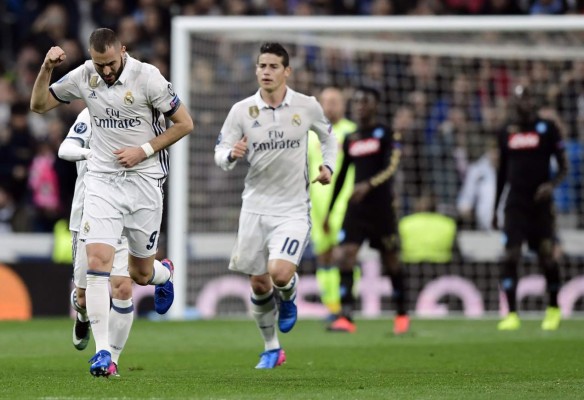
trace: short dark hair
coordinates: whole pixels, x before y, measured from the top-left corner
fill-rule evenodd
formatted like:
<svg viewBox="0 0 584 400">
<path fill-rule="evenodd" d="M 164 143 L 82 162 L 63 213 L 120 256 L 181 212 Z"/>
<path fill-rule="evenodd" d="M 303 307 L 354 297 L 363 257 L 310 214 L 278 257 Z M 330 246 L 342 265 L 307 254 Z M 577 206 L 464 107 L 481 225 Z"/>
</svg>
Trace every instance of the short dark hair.
<svg viewBox="0 0 584 400">
<path fill-rule="evenodd" d="M 116 34 L 113 30 L 106 28 L 98 28 L 91 33 L 89 40 L 89 46 L 93 49 L 99 53 L 106 53 L 107 48 L 115 46 L 121 44 Z"/>
<path fill-rule="evenodd" d="M 289 67 L 289 55 L 285 48 L 279 43 L 271 42 L 266 42 L 261 45 L 260 50 L 260 55 L 268 53 L 270 54 L 274 54 L 282 58 L 282 63 L 284 67 Z M 258 58 L 259 60 L 259 55 Z"/>
<path fill-rule="evenodd" d="M 373 96 L 376 103 L 379 103 L 380 99 L 381 98 L 380 93 L 376 88 L 369 86 L 360 86 L 356 88 L 355 93 L 359 91 Z"/>
</svg>

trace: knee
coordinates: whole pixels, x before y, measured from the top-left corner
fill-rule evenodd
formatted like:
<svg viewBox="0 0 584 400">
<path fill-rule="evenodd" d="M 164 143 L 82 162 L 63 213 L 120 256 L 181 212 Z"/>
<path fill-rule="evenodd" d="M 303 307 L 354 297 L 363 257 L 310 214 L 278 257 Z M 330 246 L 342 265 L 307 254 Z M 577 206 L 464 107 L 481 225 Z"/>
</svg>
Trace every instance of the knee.
<svg viewBox="0 0 584 400">
<path fill-rule="evenodd" d="M 271 290 L 272 286 L 272 282 L 268 274 L 260 276 L 252 276 L 250 279 L 251 288 L 254 294 L 259 295 L 266 294 Z"/>
<path fill-rule="evenodd" d="M 130 278 L 137 284 L 141 286 L 145 286 L 149 284 L 149 282 L 152 277 L 151 275 L 141 273 L 139 270 L 134 269 L 130 269 Z"/>
<path fill-rule="evenodd" d="M 293 277 L 294 275 L 294 271 L 282 271 L 277 273 L 276 273 L 272 276 L 272 280 L 273 284 L 277 287 L 285 287 L 290 281 Z"/>
<path fill-rule="evenodd" d="M 112 284 L 112 297 L 116 299 L 125 300 L 132 298 L 132 280 L 127 278 L 121 278 L 114 284 Z"/>
</svg>

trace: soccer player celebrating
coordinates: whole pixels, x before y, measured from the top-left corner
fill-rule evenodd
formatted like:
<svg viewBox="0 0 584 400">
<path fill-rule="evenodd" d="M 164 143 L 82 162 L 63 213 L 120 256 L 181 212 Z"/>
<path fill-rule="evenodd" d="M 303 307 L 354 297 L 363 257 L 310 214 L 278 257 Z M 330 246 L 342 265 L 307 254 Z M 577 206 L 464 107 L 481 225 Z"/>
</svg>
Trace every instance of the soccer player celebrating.
<svg viewBox="0 0 584 400">
<path fill-rule="evenodd" d="M 324 233 L 323 226 L 324 219 L 327 215 L 336 175 L 332 177 L 331 186 L 311 185 L 310 188 L 312 229 L 311 234 L 313 250 L 317 257 L 317 268 L 316 275 L 321 295 L 321 300 L 333 316 L 340 312 L 339 269 L 334 265 L 333 256 L 333 250 L 338 243 L 338 236 L 346 210 L 347 204 L 353 189 L 352 185 L 354 173 L 352 166 L 347 173 L 346 182 L 329 217 L 329 231 Z M 356 125 L 345 117 L 345 99 L 341 90 L 335 87 L 327 87 L 322 90 L 319 99 L 325 115 L 331 123 L 335 135 L 340 148 L 346 135 L 355 131 Z M 314 179 L 320 173 L 319 167 L 322 163 L 321 148 L 320 143 L 315 135 L 309 135 L 308 150 L 310 178 Z M 338 152 L 336 170 L 340 169 L 342 161 L 342 153 Z"/>
<path fill-rule="evenodd" d="M 318 136 L 322 145 L 323 163 L 319 168 L 320 173 L 311 183 L 329 184 L 336 159 L 337 145 L 329 123 L 316 99 L 294 91 L 286 85 L 291 70 L 287 50 L 278 43 L 263 43 L 257 60 L 256 73 L 259 89 L 254 95 L 234 104 L 223 125 L 215 150 L 215 163 L 225 170 L 231 170 L 240 159 L 250 164 L 245 180 L 237 239 L 228 268 L 250 276 L 252 312 L 264 342 L 264 351 L 256 368 L 261 369 L 279 367 L 287 358 L 280 345 L 275 327 L 276 319 L 281 333 L 290 332 L 297 320 L 296 294 L 298 283 L 297 267 L 309 239 L 310 229 L 310 204 L 308 190 L 307 149 L 308 131 L 313 130 Z M 278 310 L 275 292 L 274 287 L 281 302 Z"/>
<path fill-rule="evenodd" d="M 340 273 L 341 315 L 330 324 L 329 330 L 353 333 L 357 330 L 353 318 L 355 299 L 353 293 L 354 276 L 353 269 L 357 262 L 357 254 L 363 242 L 368 238 L 370 247 L 379 251 L 383 267 L 390 277 L 397 311 L 393 329 L 395 334 L 403 334 L 409 330 L 409 318 L 407 314 L 404 276 L 399 262 L 396 212 L 393 208 L 392 178 L 398 167 L 401 153 L 399 133 L 391 133 L 387 127 L 377 122 L 377 109 L 380 95 L 375 89 L 364 87 L 355 90 L 352 101 L 358 127 L 356 131 L 346 137 L 343 146 L 344 159 L 335 184 L 329 210 L 332 210 L 344 183 L 350 164 L 355 166 L 355 178 L 354 187 L 340 233 L 340 254 L 338 262 Z M 329 227 L 329 217 L 325 221 L 325 232 Z"/>
<path fill-rule="evenodd" d="M 161 223 L 163 198 L 162 187 L 168 172 L 168 147 L 192 131 L 193 122 L 186 108 L 175 93 L 172 86 L 155 67 L 130 57 L 113 31 L 101 27 L 92 32 L 89 39 L 90 59 L 49 87 L 52 70 L 65 60 L 66 55 L 60 47 L 52 47 L 47 53 L 35 82 L 31 97 L 31 109 L 42 114 L 74 99 L 83 99 L 88 107 L 92 126 L 91 152 L 84 181 L 86 188 L 80 238 L 85 241 L 88 261 L 86 299 L 87 311 L 96 345 L 96 353 L 90 361 L 90 373 L 95 376 L 108 376 L 111 359 L 109 335 L 109 320 L 110 300 L 108 282 L 114 260 L 115 249 L 124 233 L 128 240 L 130 277 L 140 285 L 155 284 L 155 310 L 165 314 L 172 304 L 174 297 L 172 278 L 174 267 L 171 262 L 161 263 L 155 260 Z M 165 130 L 165 116 L 175 123 Z"/>
<path fill-rule="evenodd" d="M 515 112 L 513 119 L 499 137 L 500 160 L 497 177 L 497 193 L 492 227 L 498 228 L 498 224 L 496 211 L 505 185 L 509 188 L 506 200 L 504 223 L 505 251 L 500 280 L 501 288 L 505 292 L 509 313 L 498 324 L 498 330 L 516 330 L 520 328 L 520 320 L 517 313 L 516 293 L 518 278 L 517 268 L 521 257 L 522 242 L 527 241 L 529 248 L 537 253 L 538 261 L 546 279 L 549 304 L 541 328 L 545 330 L 555 330 L 559 327 L 561 316 L 557 297 L 561 285 L 559 267 L 553 254 L 555 230 L 555 217 L 552 194 L 554 188 L 566 177 L 568 166 L 563 141 L 559 129 L 552 121 L 539 118 L 535 102 L 528 86 L 517 85 L 514 89 L 513 97 Z M 556 160 L 559 168 L 554 177 L 550 176 L 550 161 L 553 156 Z"/>
<path fill-rule="evenodd" d="M 59 148 L 59 157 L 68 161 L 76 162 L 77 176 L 71 210 L 69 226 L 72 234 L 73 258 L 74 271 L 73 276 L 75 287 L 71 294 L 71 304 L 77 312 L 73 330 L 73 345 L 78 350 L 84 350 L 88 345 L 90 334 L 90 325 L 85 304 L 85 295 L 87 284 L 87 258 L 85 246 L 85 242 L 79 239 L 85 189 L 83 181 L 87 168 L 87 160 L 90 156 L 89 141 L 91 137 L 91 121 L 88 109 L 86 107 L 78 116 Z M 123 236 L 121 242 L 116 246 L 112 271 L 110 277 L 110 281 L 112 296 L 112 305 L 109 315 L 109 334 L 111 361 L 108 371 L 110 375 L 119 376 L 118 369 L 119 359 L 129 335 L 133 321 L 132 282 L 128 270 L 128 259 L 127 238 Z"/>
</svg>

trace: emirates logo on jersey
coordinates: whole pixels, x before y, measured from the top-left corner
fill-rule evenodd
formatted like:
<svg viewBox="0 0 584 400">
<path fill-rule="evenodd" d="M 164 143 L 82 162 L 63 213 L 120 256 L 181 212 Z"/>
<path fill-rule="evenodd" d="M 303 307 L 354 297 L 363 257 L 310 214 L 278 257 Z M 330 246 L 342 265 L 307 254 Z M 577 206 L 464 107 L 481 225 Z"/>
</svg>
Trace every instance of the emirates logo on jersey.
<svg viewBox="0 0 584 400">
<path fill-rule="evenodd" d="M 540 142 L 540 136 L 535 132 L 521 132 L 519 133 L 511 134 L 508 138 L 508 148 L 514 150 L 529 149 L 533 149 L 538 147 Z"/>
<path fill-rule="evenodd" d="M 381 145 L 379 140 L 374 138 L 369 138 L 367 139 L 361 140 L 350 143 L 349 148 L 349 155 L 353 157 L 357 157 L 364 156 L 372 154 L 379 152 Z"/>
</svg>

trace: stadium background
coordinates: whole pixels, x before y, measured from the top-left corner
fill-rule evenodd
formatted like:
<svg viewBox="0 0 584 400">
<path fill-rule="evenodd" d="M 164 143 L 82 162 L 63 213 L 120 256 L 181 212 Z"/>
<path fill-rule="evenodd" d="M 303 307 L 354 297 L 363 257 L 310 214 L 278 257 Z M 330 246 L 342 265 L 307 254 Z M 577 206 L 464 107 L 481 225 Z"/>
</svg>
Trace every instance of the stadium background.
<svg viewBox="0 0 584 400">
<path fill-rule="evenodd" d="M 444 315 L 447 311 L 473 316 L 499 311 L 497 280 L 500 241 L 498 233 L 482 231 L 474 218 L 462 218 L 455 205 L 467 167 L 487 151 L 490 138 L 505 119 L 510 86 L 529 79 L 539 91 L 542 110 L 562 124 L 570 145 L 572 170 L 565 184 L 556 192 L 560 236 L 564 244 L 563 275 L 567 283 L 561 299 L 565 314 L 582 310 L 582 233 L 584 216 L 582 194 L 584 66 L 579 51 L 548 54 L 553 48 L 574 48 L 581 41 L 582 31 L 550 34 L 472 35 L 396 34 L 383 38 L 344 34 L 345 43 L 353 43 L 353 51 L 345 51 L 331 39 L 321 35 L 317 45 L 271 32 L 291 49 L 294 72 L 291 87 L 314 96 L 324 85 L 335 84 L 347 89 L 363 83 L 381 89 L 383 100 L 382 117 L 391 125 L 407 130 L 405 155 L 397 182 L 400 215 L 411 213 L 413 200 L 427 187 L 439 195 L 440 211 L 459 219 L 461 256 L 448 265 L 409 265 L 410 308 L 426 315 Z M 0 63 L 0 195 L 0 234 L 5 247 L 0 255 L 0 272 L 21 280 L 31 301 L 28 316 L 67 314 L 67 303 L 55 299 L 68 297 L 68 264 L 54 265 L 55 223 L 67 215 L 75 174 L 73 166 L 54 158 L 57 148 L 83 103 L 61 108 L 43 117 L 28 112 L 27 106 L 34 79 L 47 49 L 57 43 L 68 53 L 67 64 L 53 75 L 56 80 L 87 57 L 85 41 L 93 27 L 106 26 L 116 30 L 132 55 L 156 65 L 171 81 L 171 17 L 176 16 L 310 16 L 455 15 L 537 14 L 545 11 L 540 2 L 364 1 L 341 7 L 331 1 L 195 1 L 75 2 L 71 0 L 57 3 L 31 2 L 5 2 L 2 6 L 2 51 Z M 245 278 L 227 273 L 226 264 L 236 228 L 245 167 L 226 175 L 212 164 L 212 150 L 223 119 L 231 103 L 254 92 L 253 57 L 263 35 L 237 41 L 202 35 L 191 40 L 190 91 L 177 86 L 177 92 L 187 99 L 198 126 L 189 143 L 188 191 L 178 189 L 190 209 L 185 231 L 165 228 L 169 244 L 178 233 L 187 236 L 188 264 L 183 316 L 191 317 L 244 313 L 248 290 Z M 364 251 L 364 283 L 371 291 L 361 298 L 362 314 L 372 317 L 391 310 L 389 282 L 381 277 L 374 255 Z M 542 281 L 531 258 L 527 258 L 522 275 L 529 275 L 519 293 L 525 296 L 521 307 L 533 310 L 542 309 Z M 316 285 L 309 260 L 304 266 L 302 316 L 318 316 L 326 314 L 316 301 Z M 493 52 L 488 57 L 471 55 L 473 46 L 487 37 L 494 46 L 512 40 L 523 53 Z M 6 287 L 11 280 L 0 280 L 0 318 L 14 310 Z M 563 14 L 582 12 L 580 3 L 551 2 L 548 13 Z M 137 308 L 146 312 L 151 306 L 146 295 Z M 541 46 L 547 50 L 535 54 L 528 50 Z M 389 46 L 404 41 L 411 47 Z M 496 9 L 495 4 L 508 4 L 507 9 Z M 50 297 L 42 291 L 51 288 Z M 447 150 L 457 148 L 455 156 Z"/>
</svg>

